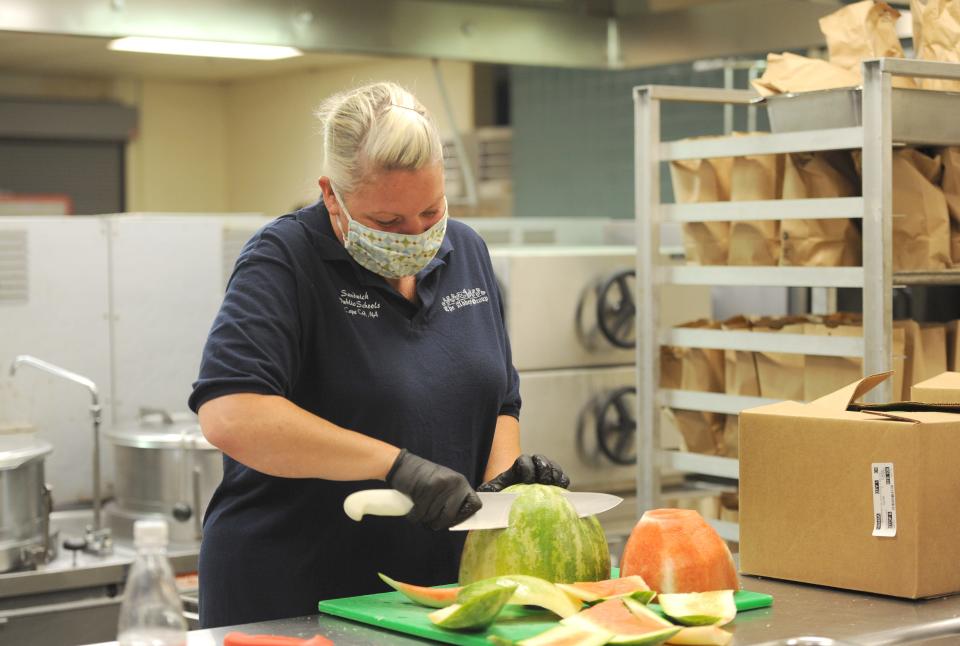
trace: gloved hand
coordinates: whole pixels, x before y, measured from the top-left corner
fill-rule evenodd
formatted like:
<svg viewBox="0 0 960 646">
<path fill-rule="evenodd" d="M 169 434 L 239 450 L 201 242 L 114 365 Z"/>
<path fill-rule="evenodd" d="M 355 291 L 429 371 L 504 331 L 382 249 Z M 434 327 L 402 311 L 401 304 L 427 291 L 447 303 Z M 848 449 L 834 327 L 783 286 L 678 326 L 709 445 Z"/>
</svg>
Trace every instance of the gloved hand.
<svg viewBox="0 0 960 646">
<path fill-rule="evenodd" d="M 410 497 L 415 503 L 407 518 L 413 522 L 420 523 L 434 530 L 442 530 L 458 524 L 471 516 L 482 507 L 482 503 L 464 476 L 446 467 L 424 459 L 402 448 L 386 477 L 386 483 Z"/>
<path fill-rule="evenodd" d="M 568 488 L 570 483 L 569 479 L 560 466 L 543 455 L 530 455 L 524 454 L 519 456 L 510 468 L 477 488 L 477 492 L 498 492 L 513 484 L 531 484 L 535 483 L 558 486 L 564 488 Z"/>
</svg>

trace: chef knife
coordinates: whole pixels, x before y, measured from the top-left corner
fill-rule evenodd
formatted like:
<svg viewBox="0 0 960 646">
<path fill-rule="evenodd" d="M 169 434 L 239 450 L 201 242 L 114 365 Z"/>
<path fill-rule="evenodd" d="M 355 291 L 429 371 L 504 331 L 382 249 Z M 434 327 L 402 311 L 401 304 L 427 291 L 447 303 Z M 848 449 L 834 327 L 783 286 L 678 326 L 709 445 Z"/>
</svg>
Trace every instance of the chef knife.
<svg viewBox="0 0 960 646">
<path fill-rule="evenodd" d="M 344 502 L 344 509 L 347 515 L 357 522 L 365 515 L 392 516 L 404 516 L 413 508 L 413 501 L 402 492 L 392 489 L 373 489 L 355 492 L 347 497 Z M 477 494 L 484 506 L 475 514 L 461 523 L 450 528 L 451 531 L 460 531 L 504 528 L 509 525 L 509 514 L 511 506 L 519 494 L 501 492 L 495 493 L 481 492 Z M 598 493 L 564 491 L 563 494 L 573 506 L 580 518 L 598 514 L 613 508 L 622 502 L 622 498 L 610 494 Z"/>
</svg>

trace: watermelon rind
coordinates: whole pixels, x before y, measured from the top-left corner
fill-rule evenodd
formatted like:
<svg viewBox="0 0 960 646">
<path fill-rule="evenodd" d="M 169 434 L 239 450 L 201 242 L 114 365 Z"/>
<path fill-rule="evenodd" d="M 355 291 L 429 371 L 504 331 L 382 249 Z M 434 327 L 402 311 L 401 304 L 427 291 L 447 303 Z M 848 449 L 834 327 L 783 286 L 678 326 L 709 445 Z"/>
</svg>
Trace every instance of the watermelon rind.
<svg viewBox="0 0 960 646">
<path fill-rule="evenodd" d="M 562 618 L 570 617 L 580 611 L 582 604 L 579 600 L 573 598 L 553 583 L 536 577 L 525 575 L 506 575 L 492 579 L 497 584 L 503 586 L 515 585 L 516 589 L 508 604 L 540 607 L 550 611 Z"/>
<path fill-rule="evenodd" d="M 584 629 L 570 626 L 558 625 L 538 635 L 518 641 L 512 641 L 496 636 L 489 636 L 487 640 L 498 646 L 604 646 L 615 636 L 611 633 L 595 629 Z"/>
<path fill-rule="evenodd" d="M 610 644 L 616 644 L 640 646 L 653 646 L 663 643 L 682 629 L 671 624 L 639 603 L 628 598 L 621 598 L 606 601 L 569 618 L 562 620 L 561 624 L 572 627 L 590 630 L 598 630 L 608 632 L 612 632 L 614 636 L 607 642 Z M 604 604 L 618 603 L 625 605 L 628 611 L 640 618 L 646 619 L 659 628 L 638 634 L 619 634 L 612 626 L 600 624 L 593 613 Z"/>
<path fill-rule="evenodd" d="M 716 626 L 699 626 L 695 627 L 685 627 L 668 640 L 667 644 L 672 644 L 680 646 L 727 646 L 733 641 L 733 634 Z"/>
<path fill-rule="evenodd" d="M 608 599 L 620 597 L 631 596 L 647 604 L 657 594 L 650 590 L 643 578 L 638 575 L 631 576 L 594 582 L 578 582 L 571 584 L 557 583 L 559 587 L 569 594 L 588 604 L 598 603 Z M 633 588 L 614 594 L 598 592 L 598 588 L 602 589 L 605 585 L 610 588 L 622 588 L 625 584 L 634 584 Z"/>
<path fill-rule="evenodd" d="M 471 595 L 462 603 L 457 603 L 435 611 L 428 615 L 431 622 L 443 628 L 458 630 L 481 630 L 491 625 L 515 591 L 515 587 L 497 586 L 488 586 L 485 591 Z"/>
<path fill-rule="evenodd" d="M 639 616 L 647 618 L 660 624 L 666 627 L 672 627 L 674 625 L 656 613 L 649 609 L 646 605 L 628 597 L 621 600 L 631 612 Z"/>
<path fill-rule="evenodd" d="M 383 582 L 415 603 L 428 607 L 437 608 L 443 608 L 451 605 L 456 601 L 457 595 L 462 588 L 458 587 L 439 588 L 419 586 L 394 580 L 382 573 L 377 574 Z"/>
<path fill-rule="evenodd" d="M 462 554 L 459 575 L 459 584 L 464 585 L 501 575 L 521 574 L 533 576 L 555 583 L 572 583 L 576 581 L 596 581 L 608 578 L 610 574 L 610 553 L 604 532 L 595 516 L 579 518 L 573 506 L 563 494 L 564 490 L 551 485 L 525 484 L 511 486 L 503 491 L 520 494 L 511 506 L 508 528 L 503 529 L 475 530 L 468 533 Z"/>
<path fill-rule="evenodd" d="M 648 605 L 657 595 L 656 591 L 650 590 L 641 590 L 630 594 L 625 597 L 633 600 L 644 605 Z"/>
<path fill-rule="evenodd" d="M 665 615 L 676 623 L 688 626 L 707 626 L 712 625 L 721 626 L 727 624 L 735 618 L 737 612 L 733 590 L 721 590 L 697 593 L 668 593 L 660 594 L 658 601 Z"/>
</svg>

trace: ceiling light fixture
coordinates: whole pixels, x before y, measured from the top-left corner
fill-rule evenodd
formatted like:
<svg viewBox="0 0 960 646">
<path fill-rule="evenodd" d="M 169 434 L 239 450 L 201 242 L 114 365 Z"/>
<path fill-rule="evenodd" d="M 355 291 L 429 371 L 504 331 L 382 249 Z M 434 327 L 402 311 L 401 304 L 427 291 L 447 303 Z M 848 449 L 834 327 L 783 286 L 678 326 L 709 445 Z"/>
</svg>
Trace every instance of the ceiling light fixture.
<svg viewBox="0 0 960 646">
<path fill-rule="evenodd" d="M 274 60 L 299 56 L 304 53 L 294 47 L 240 43 L 146 37 L 126 37 L 111 41 L 107 47 L 112 50 L 175 55 L 258 60 Z"/>
</svg>

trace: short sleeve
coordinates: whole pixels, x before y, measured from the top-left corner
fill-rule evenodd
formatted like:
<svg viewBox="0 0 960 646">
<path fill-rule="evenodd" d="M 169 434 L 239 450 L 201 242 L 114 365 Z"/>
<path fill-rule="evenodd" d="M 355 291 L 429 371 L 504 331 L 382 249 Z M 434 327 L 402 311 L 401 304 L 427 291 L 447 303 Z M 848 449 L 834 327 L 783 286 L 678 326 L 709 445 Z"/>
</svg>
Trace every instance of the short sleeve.
<svg viewBox="0 0 960 646">
<path fill-rule="evenodd" d="M 195 413 L 206 401 L 229 394 L 252 393 L 290 397 L 299 369 L 301 338 L 300 313 L 296 275 L 292 254 L 282 238 L 272 231 L 269 225 L 249 241 L 241 254 L 230 280 L 223 302 L 213 324 L 204 348 L 198 377 L 188 403 Z"/>
<path fill-rule="evenodd" d="M 495 290 L 501 324 L 499 333 L 502 337 L 501 342 L 504 349 L 504 362 L 507 372 L 507 385 L 504 397 L 498 415 L 508 415 L 519 419 L 521 406 L 521 400 L 519 384 L 519 375 L 512 361 L 512 353 L 509 338 L 506 329 L 505 310 L 498 281 L 494 278 L 492 283 Z M 485 244 L 481 241 L 486 258 L 490 275 L 494 274 L 489 258 L 489 253 Z"/>
</svg>

